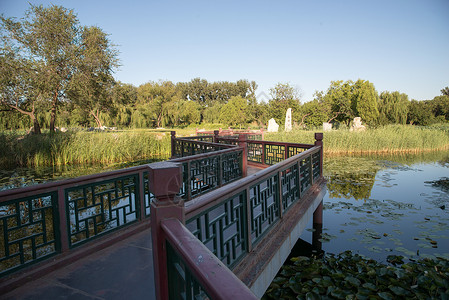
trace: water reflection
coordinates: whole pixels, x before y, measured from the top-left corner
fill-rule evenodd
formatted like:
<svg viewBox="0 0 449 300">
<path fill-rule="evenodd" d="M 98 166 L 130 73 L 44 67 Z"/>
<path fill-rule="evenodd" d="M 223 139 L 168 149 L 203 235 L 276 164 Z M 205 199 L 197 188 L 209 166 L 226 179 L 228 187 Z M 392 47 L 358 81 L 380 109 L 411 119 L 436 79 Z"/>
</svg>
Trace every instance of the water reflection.
<svg viewBox="0 0 449 300">
<path fill-rule="evenodd" d="M 327 252 L 338 253 L 348 250 L 383 261 L 391 254 L 402 255 L 410 259 L 439 256 L 449 258 L 449 190 L 447 186 L 448 180 L 449 156 L 445 151 L 415 155 L 334 157 L 327 157 L 325 161 L 325 175 L 328 180 L 328 192 L 324 199 L 324 226 L 321 239 L 323 250 Z M 312 237 L 309 231 L 301 237 L 310 243 Z"/>
<path fill-rule="evenodd" d="M 159 158 L 157 159 L 152 159 L 123 163 L 103 165 L 77 165 L 52 167 L 30 168 L 18 168 L 7 170 L 0 170 L 0 191 L 10 189 L 23 187 L 47 182 L 79 177 L 81 176 L 99 173 L 126 168 L 128 167 L 141 165 L 163 160 L 166 158 Z"/>
</svg>

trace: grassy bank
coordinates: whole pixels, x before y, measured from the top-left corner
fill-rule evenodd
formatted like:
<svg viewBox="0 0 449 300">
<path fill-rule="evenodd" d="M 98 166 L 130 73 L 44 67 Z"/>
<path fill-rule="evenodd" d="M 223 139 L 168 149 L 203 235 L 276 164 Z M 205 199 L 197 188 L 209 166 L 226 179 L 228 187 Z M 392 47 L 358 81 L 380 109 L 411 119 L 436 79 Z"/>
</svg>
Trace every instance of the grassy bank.
<svg viewBox="0 0 449 300">
<path fill-rule="evenodd" d="M 422 127 L 403 125 L 392 125 L 375 129 L 371 129 L 361 132 L 352 132 L 348 130 L 335 130 L 324 133 L 324 145 L 325 153 L 329 154 L 348 153 L 381 153 L 416 152 L 449 149 L 449 127 Z M 301 143 L 314 143 L 314 131 L 295 130 L 291 132 L 267 133 L 264 138 L 268 140 Z"/>
<path fill-rule="evenodd" d="M 36 167 L 43 166 L 51 166 L 100 163 L 105 164 L 130 161 L 161 156 L 168 156 L 170 152 L 170 138 L 168 133 L 158 133 L 141 130 L 137 131 L 99 132 L 86 132 L 82 131 L 76 132 L 57 133 L 52 135 L 47 134 L 23 136 L 14 133 L 0 134 L 0 165 L 4 168 L 19 166 L 32 166 Z"/>
<path fill-rule="evenodd" d="M 56 166 L 80 164 L 106 164 L 126 162 L 159 157 L 167 157 L 170 153 L 170 130 L 157 130 L 140 129 L 108 132 L 92 132 L 80 131 L 63 133 L 35 135 L 26 135 L 16 132 L 8 132 L 0 133 L 0 166 L 6 168 L 20 166 Z M 326 154 L 389 153 L 415 153 L 434 150 L 449 149 L 449 126 L 429 127 L 422 127 L 394 125 L 360 132 L 351 132 L 347 130 L 336 130 L 324 133 L 324 145 Z M 314 131 L 295 130 L 291 132 L 267 133 L 264 139 L 269 140 L 300 143 L 314 143 Z M 196 133 L 194 128 L 176 129 L 177 136 L 187 136 Z"/>
</svg>

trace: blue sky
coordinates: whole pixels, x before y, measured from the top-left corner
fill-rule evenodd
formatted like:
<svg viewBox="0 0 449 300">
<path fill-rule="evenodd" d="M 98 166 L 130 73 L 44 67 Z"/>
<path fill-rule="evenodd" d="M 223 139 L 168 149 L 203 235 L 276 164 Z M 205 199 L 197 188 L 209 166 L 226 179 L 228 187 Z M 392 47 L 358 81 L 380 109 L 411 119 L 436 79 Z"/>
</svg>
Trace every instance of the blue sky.
<svg viewBox="0 0 449 300">
<path fill-rule="evenodd" d="M 28 2 L 47 6 L 51 4 L 60 5 L 74 10 L 82 25 L 97 25 L 108 33 L 120 52 L 121 67 L 115 74 L 115 79 L 137 86 L 148 81 L 169 80 L 174 82 L 185 81 L 198 77 L 213 81 L 236 81 L 240 79 L 254 80 L 259 86 L 257 93 L 263 98 L 262 93 L 269 94 L 269 90 L 279 82 L 288 83 L 302 91 L 302 101 L 312 100 L 315 90 L 326 91 L 332 80 L 350 80 L 365 79 L 373 83 L 379 93 L 383 91 L 398 91 L 408 94 L 410 99 L 425 100 L 440 95 L 440 90 L 449 85 L 449 1 L 445 0 L 329 1 L 169 1 L 54 0 L 50 1 L 32 0 L 0 0 L 0 13 L 7 17 L 22 17 L 25 10 L 29 8 Z"/>
</svg>

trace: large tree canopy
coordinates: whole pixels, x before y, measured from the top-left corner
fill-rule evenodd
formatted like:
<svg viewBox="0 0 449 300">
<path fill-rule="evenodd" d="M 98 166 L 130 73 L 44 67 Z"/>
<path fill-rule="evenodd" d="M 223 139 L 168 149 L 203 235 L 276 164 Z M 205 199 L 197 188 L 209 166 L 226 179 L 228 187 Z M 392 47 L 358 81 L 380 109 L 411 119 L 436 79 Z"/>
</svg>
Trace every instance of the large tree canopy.
<svg viewBox="0 0 449 300">
<path fill-rule="evenodd" d="M 106 77 L 110 77 L 111 72 L 116 65 L 116 53 L 108 42 L 104 33 L 97 27 L 82 27 L 73 11 L 60 6 L 53 5 L 49 7 L 31 5 L 24 18 L 20 21 L 10 18 L 1 17 L 1 21 L 3 33 L 1 37 L 7 39 L 6 43 L 17 47 L 2 47 L 2 54 L 6 57 L 18 57 L 8 61 L 19 69 L 21 68 L 23 73 L 33 77 L 30 89 L 34 90 L 34 94 L 40 96 L 28 101 L 33 102 L 38 100 L 47 102 L 50 113 L 50 132 L 54 131 L 58 105 L 67 100 L 69 89 L 76 89 L 81 90 L 80 85 L 86 85 L 86 89 L 77 96 L 89 98 L 91 102 L 103 97 L 98 94 Z M 71 84 L 73 80 L 77 81 L 76 88 Z M 13 83 L 1 83 L 10 87 Z M 20 61 L 28 62 L 20 65 Z"/>
</svg>

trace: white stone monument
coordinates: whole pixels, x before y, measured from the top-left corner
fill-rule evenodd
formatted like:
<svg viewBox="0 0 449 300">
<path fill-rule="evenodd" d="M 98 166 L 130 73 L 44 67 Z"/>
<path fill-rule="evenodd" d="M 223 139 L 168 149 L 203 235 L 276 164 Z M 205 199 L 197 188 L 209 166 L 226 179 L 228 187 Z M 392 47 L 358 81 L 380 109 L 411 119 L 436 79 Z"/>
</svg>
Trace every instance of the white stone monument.
<svg viewBox="0 0 449 300">
<path fill-rule="evenodd" d="M 283 129 L 287 132 L 290 132 L 292 129 L 292 109 L 290 108 L 288 108 L 286 113 L 285 122 L 285 129 Z"/>
<path fill-rule="evenodd" d="M 278 132 L 279 126 L 276 122 L 274 118 L 271 118 L 268 122 L 268 126 L 267 131 L 270 132 Z"/>
<path fill-rule="evenodd" d="M 353 121 L 353 123 L 350 129 L 350 131 L 365 131 L 366 129 L 366 128 L 363 124 L 362 126 L 361 118 L 359 117 L 355 117 Z"/>
<path fill-rule="evenodd" d="M 324 122 L 323 125 L 323 131 L 331 131 L 332 129 L 332 123 Z"/>
</svg>

